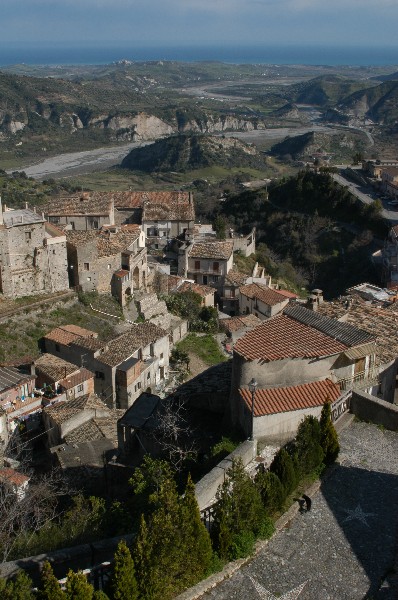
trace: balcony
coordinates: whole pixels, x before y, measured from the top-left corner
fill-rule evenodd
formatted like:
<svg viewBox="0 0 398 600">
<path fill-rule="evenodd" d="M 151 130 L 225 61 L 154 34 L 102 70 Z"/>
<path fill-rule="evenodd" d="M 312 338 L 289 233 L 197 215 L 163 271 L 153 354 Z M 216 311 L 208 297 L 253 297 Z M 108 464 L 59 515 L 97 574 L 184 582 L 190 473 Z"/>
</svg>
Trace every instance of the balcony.
<svg viewBox="0 0 398 600">
<path fill-rule="evenodd" d="M 354 374 L 353 376 L 340 379 L 336 382 L 340 385 L 341 391 L 356 390 L 362 390 L 380 383 L 380 379 L 377 367 L 374 367 L 368 370 L 359 372 Z"/>
</svg>

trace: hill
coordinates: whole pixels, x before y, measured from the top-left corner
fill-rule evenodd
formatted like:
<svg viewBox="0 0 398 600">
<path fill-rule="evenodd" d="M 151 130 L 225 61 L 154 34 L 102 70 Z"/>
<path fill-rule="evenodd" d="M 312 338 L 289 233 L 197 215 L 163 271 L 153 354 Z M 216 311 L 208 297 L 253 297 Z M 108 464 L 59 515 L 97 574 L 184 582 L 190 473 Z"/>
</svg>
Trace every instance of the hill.
<svg viewBox="0 0 398 600">
<path fill-rule="evenodd" d="M 180 172 L 210 167 L 215 165 L 230 168 L 235 166 L 256 168 L 260 169 L 264 167 L 264 160 L 255 148 L 234 138 L 182 134 L 166 138 L 144 147 L 133 149 L 120 164 L 122 168 L 147 172 L 164 172 L 171 171 Z"/>
<path fill-rule="evenodd" d="M 295 160 L 311 160 L 317 155 L 323 155 L 327 154 L 332 155 L 336 153 L 341 157 L 350 159 L 355 152 L 359 151 L 363 151 L 367 144 L 366 139 L 363 135 L 351 132 L 345 132 L 334 134 L 321 133 L 312 131 L 304 134 L 293 137 L 289 137 L 271 147 L 271 154 L 281 157 L 291 156 Z"/>
<path fill-rule="evenodd" d="M 368 86 L 370 82 L 363 82 L 355 81 L 334 75 L 325 75 L 310 80 L 310 81 L 291 86 L 290 91 L 292 101 L 299 104 L 307 104 L 322 107 L 327 107 L 336 104 L 349 95 Z"/>
<path fill-rule="evenodd" d="M 338 109 L 354 118 L 361 120 L 369 119 L 377 123 L 390 126 L 395 124 L 398 119 L 398 81 L 390 80 L 371 88 L 356 92 L 351 95 L 338 105 Z"/>
</svg>

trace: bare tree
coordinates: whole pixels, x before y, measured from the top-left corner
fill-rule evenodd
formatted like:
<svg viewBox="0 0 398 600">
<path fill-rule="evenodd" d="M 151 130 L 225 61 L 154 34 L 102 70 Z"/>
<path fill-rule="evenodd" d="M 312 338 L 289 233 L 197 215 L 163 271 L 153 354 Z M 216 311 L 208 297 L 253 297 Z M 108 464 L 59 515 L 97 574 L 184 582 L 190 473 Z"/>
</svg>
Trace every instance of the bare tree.
<svg viewBox="0 0 398 600">
<path fill-rule="evenodd" d="M 157 424 L 153 431 L 152 435 L 157 445 L 170 462 L 176 471 L 180 471 L 186 461 L 195 458 L 197 454 L 196 442 L 194 438 L 194 430 L 192 429 L 188 419 L 188 410 L 186 406 L 186 401 L 182 398 L 169 397 L 164 399 L 160 402 L 156 415 Z"/>
</svg>

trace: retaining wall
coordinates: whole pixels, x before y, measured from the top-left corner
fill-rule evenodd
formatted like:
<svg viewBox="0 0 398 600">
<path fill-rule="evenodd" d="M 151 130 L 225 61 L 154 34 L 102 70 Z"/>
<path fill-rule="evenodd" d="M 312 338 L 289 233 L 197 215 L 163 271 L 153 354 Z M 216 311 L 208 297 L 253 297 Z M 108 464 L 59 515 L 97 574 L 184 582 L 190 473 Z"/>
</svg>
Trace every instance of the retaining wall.
<svg viewBox="0 0 398 600">
<path fill-rule="evenodd" d="M 353 391 L 350 403 L 350 411 L 361 420 L 368 421 L 383 426 L 387 429 L 394 431 L 398 431 L 398 406 L 390 403 L 364 392 L 357 391 Z"/>
</svg>

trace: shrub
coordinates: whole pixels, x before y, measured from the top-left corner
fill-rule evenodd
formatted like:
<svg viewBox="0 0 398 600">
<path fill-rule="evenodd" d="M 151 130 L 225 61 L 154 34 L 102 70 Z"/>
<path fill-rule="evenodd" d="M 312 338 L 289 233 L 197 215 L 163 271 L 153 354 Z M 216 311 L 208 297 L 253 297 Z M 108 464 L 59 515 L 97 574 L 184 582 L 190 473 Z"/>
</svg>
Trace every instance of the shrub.
<svg viewBox="0 0 398 600">
<path fill-rule="evenodd" d="M 320 440 L 324 455 L 324 460 L 325 464 L 330 465 L 337 459 L 340 448 L 337 433 L 333 425 L 331 418 L 331 406 L 330 401 L 326 401 L 322 409 L 320 421 L 320 430 L 321 436 Z"/>
<path fill-rule="evenodd" d="M 273 514 L 282 508 L 285 498 L 285 494 L 283 486 L 277 475 L 270 471 L 265 472 L 259 472 L 256 476 L 255 481 L 260 493 L 264 506 L 269 513 Z"/>
<path fill-rule="evenodd" d="M 293 459 L 283 447 L 277 452 L 271 465 L 269 470 L 277 475 L 283 487 L 285 498 L 294 490 L 298 482 L 298 477 L 294 465 Z"/>
<path fill-rule="evenodd" d="M 313 415 L 307 415 L 301 422 L 298 428 L 295 443 L 299 464 L 300 474 L 304 476 L 316 471 L 322 463 L 324 456 L 324 452 L 321 445 L 321 429 L 318 421 Z"/>
</svg>

